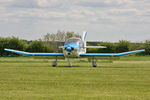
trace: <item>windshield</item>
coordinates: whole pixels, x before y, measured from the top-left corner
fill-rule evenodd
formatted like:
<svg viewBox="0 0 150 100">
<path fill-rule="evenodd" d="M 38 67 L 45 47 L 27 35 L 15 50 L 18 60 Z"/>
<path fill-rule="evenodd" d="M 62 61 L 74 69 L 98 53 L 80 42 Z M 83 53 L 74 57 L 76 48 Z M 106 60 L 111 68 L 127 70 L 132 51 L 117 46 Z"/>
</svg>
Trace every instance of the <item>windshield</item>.
<svg viewBox="0 0 150 100">
<path fill-rule="evenodd" d="M 72 43 L 80 44 L 78 43 L 82 40 L 79 38 L 70 38 L 72 39 L 68 39 L 65 44 Z"/>
</svg>

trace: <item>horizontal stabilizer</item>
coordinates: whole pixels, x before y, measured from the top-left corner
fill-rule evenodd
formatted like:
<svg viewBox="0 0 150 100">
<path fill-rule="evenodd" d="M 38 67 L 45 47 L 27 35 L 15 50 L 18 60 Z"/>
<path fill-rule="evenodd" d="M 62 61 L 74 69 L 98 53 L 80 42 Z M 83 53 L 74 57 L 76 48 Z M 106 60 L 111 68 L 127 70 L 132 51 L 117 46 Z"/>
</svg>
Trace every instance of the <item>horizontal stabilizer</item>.
<svg viewBox="0 0 150 100">
<path fill-rule="evenodd" d="M 85 57 L 92 56 L 93 57 L 97 57 L 95 56 L 99 57 L 97 56 L 102 57 L 117 57 L 131 54 L 142 52 L 146 51 L 144 50 L 138 50 L 134 51 L 127 52 L 119 53 L 88 53 L 80 54 L 81 58 L 82 56 Z"/>
<path fill-rule="evenodd" d="M 64 46 L 59 46 L 60 49 L 64 48 L 62 47 Z"/>
<path fill-rule="evenodd" d="M 86 46 L 86 48 L 108 48 L 105 46 Z"/>
<path fill-rule="evenodd" d="M 25 55 L 32 56 L 64 56 L 64 54 L 62 53 L 32 53 L 21 51 L 9 49 L 5 49 L 5 51 L 13 52 L 13 53 Z"/>
</svg>

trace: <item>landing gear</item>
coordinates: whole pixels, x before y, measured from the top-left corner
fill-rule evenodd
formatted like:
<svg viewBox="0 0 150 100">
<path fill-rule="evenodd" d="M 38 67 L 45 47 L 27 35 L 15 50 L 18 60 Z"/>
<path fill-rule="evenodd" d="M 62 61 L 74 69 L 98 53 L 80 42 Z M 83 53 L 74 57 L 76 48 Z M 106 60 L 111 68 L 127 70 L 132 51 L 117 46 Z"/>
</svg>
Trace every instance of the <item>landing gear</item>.
<svg viewBox="0 0 150 100">
<path fill-rule="evenodd" d="M 57 55 L 56 57 L 56 61 L 53 61 L 52 63 L 52 67 L 56 67 L 57 65 Z"/>
<path fill-rule="evenodd" d="M 93 57 L 92 62 L 93 67 L 97 67 L 97 64 L 95 60 L 94 62 L 95 59 Z"/>
<path fill-rule="evenodd" d="M 67 60 L 68 67 L 72 67 L 72 62 L 71 64 L 70 60 L 68 55 Z"/>
<path fill-rule="evenodd" d="M 52 67 L 56 67 L 57 66 L 57 62 L 55 61 L 53 62 L 52 63 Z"/>
<path fill-rule="evenodd" d="M 96 62 L 92 62 L 93 67 L 97 67 L 97 63 Z"/>
</svg>

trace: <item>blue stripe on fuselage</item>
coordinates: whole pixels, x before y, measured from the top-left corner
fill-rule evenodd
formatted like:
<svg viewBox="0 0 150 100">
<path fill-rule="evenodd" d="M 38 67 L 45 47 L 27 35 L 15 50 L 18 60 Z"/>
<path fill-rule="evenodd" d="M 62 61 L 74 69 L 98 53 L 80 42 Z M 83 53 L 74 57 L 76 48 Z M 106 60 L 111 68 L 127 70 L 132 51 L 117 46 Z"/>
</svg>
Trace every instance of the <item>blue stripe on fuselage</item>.
<svg viewBox="0 0 150 100">
<path fill-rule="evenodd" d="M 68 43 L 66 44 L 65 44 L 63 48 L 69 47 L 76 48 L 81 48 L 80 45 L 79 45 L 75 43 Z"/>
</svg>

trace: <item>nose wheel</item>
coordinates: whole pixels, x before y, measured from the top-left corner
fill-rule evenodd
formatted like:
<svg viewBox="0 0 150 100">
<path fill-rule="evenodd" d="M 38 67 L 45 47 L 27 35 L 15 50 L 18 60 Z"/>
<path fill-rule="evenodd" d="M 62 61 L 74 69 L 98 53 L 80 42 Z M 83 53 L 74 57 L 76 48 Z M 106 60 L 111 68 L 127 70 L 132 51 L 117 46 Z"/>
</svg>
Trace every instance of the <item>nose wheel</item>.
<svg viewBox="0 0 150 100">
<path fill-rule="evenodd" d="M 71 64 L 70 60 L 68 55 L 67 60 L 68 67 L 72 67 L 72 62 Z"/>
</svg>

